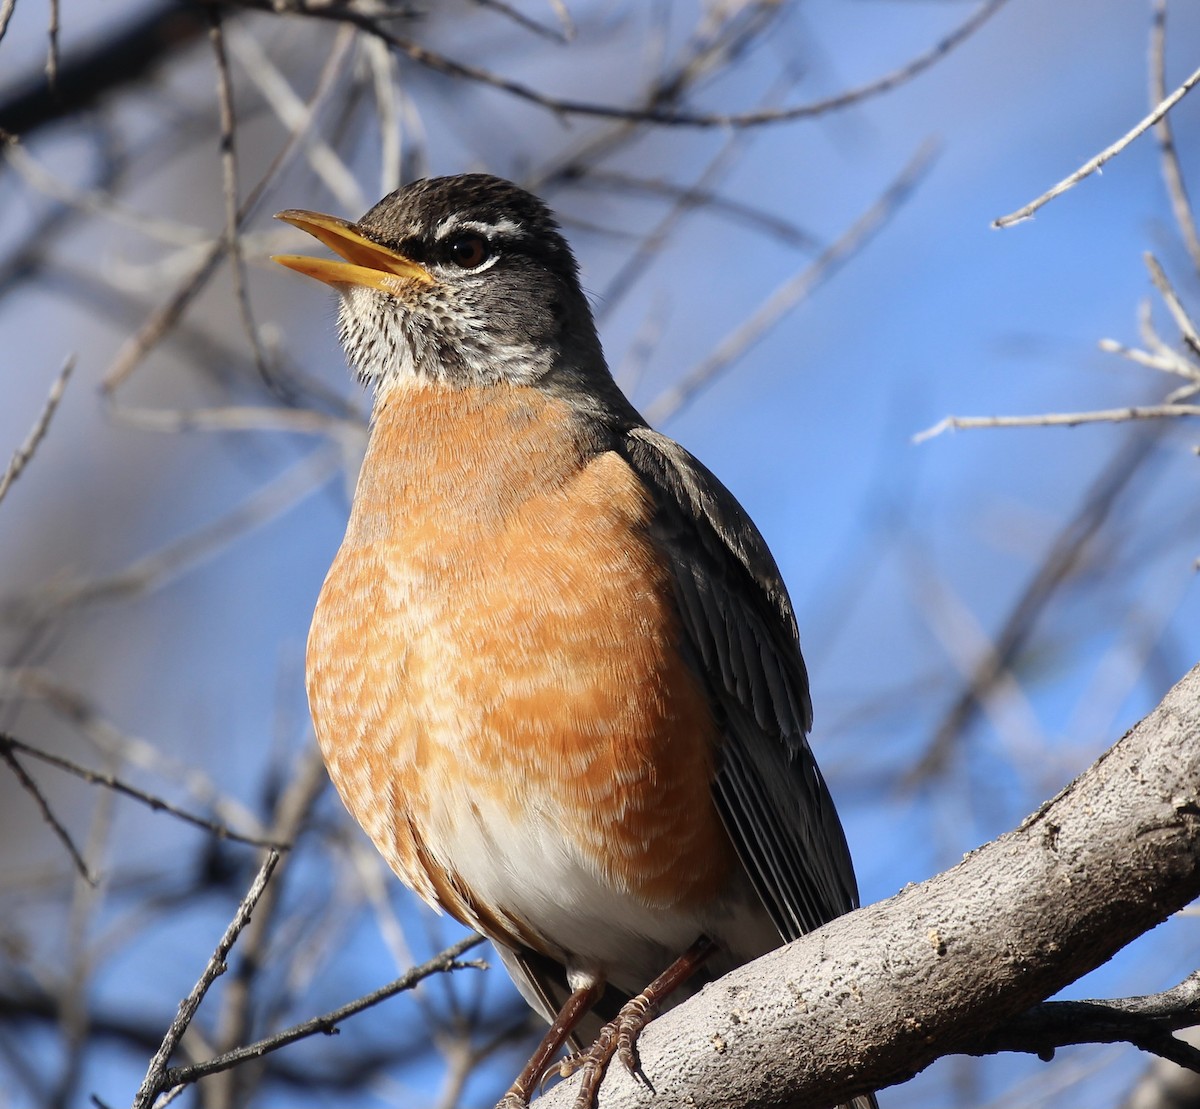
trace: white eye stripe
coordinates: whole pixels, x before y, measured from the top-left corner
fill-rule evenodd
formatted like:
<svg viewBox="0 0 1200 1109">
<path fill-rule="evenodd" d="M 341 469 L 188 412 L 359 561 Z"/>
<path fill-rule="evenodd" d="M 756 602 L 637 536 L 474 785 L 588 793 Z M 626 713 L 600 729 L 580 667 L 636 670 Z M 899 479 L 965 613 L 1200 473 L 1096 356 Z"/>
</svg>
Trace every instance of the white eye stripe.
<svg viewBox="0 0 1200 1109">
<path fill-rule="evenodd" d="M 467 219 L 456 213 L 452 213 L 440 222 L 435 229 L 434 234 L 435 241 L 443 241 L 453 233 L 465 231 L 477 233 L 489 239 L 496 237 L 517 238 L 525 238 L 525 233 L 519 224 L 506 217 L 491 223 L 479 220 Z"/>
</svg>

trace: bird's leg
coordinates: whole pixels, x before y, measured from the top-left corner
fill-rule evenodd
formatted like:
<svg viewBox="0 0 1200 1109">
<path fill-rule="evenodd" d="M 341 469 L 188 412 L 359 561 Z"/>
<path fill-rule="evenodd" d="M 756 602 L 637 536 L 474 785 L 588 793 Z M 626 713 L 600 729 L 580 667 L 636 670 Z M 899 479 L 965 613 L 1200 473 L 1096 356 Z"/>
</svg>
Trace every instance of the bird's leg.
<svg viewBox="0 0 1200 1109">
<path fill-rule="evenodd" d="M 603 995 L 605 983 L 601 976 L 574 990 L 561 1009 L 532 1056 L 496 1109 L 527 1109 L 530 1096 L 551 1066 L 552 1060 L 582 1019 Z"/>
<path fill-rule="evenodd" d="M 583 1076 L 574 1109 L 594 1109 L 599 1086 L 615 1053 L 632 1075 L 641 1074 L 636 1048 L 637 1038 L 652 1018 L 654 1010 L 673 992 L 693 975 L 716 950 L 716 944 L 703 935 L 640 993 L 623 1005 L 615 1019 L 604 1026 L 591 1047 L 568 1057 L 559 1065 L 559 1072 L 565 1077 L 582 1069 Z"/>
</svg>

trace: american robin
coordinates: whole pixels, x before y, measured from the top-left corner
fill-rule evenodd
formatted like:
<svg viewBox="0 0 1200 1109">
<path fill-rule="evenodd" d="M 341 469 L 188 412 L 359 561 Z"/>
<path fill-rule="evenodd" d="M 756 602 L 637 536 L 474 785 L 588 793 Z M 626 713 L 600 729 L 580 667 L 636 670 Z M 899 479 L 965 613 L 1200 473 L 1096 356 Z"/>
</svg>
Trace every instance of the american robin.
<svg viewBox="0 0 1200 1109">
<path fill-rule="evenodd" d="M 607 368 L 574 257 L 547 206 L 504 179 L 472 174 L 417 181 L 384 198 L 356 223 L 300 209 L 278 214 L 334 250 L 341 260 L 285 255 L 275 261 L 334 287 L 340 295 L 339 332 L 349 363 L 375 393 L 371 433 L 345 537 L 320 594 L 308 642 L 307 687 L 319 744 L 342 799 L 402 880 L 429 904 L 490 938 L 524 998 L 553 1026 L 501 1105 L 524 1106 L 565 1042 L 596 1042 L 567 1065 L 585 1070 L 579 1104 L 588 1106 L 614 1052 L 633 1068 L 636 1036 L 655 1007 L 857 906 L 856 882 L 842 827 L 807 740 L 812 710 L 793 610 L 774 560 L 756 526 L 716 477 L 677 443 L 651 429 L 617 388 Z"/>
</svg>

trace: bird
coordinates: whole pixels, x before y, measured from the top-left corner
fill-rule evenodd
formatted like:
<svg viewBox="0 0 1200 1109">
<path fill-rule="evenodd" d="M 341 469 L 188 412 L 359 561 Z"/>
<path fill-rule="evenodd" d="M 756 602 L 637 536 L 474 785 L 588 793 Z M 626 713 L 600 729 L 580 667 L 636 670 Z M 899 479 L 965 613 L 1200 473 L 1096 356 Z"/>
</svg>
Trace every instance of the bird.
<svg viewBox="0 0 1200 1109">
<path fill-rule="evenodd" d="M 337 290 L 339 336 L 348 364 L 374 395 L 368 442 L 343 539 L 319 594 L 307 644 L 306 685 L 319 748 L 344 804 L 403 882 L 427 904 L 490 938 L 521 995 L 552 1027 L 501 1102 L 502 1109 L 524 1107 L 554 1069 L 584 1072 L 576 1105 L 590 1108 L 613 1057 L 638 1074 L 637 1035 L 654 1014 L 718 976 L 859 906 L 856 878 L 840 819 L 808 742 L 813 710 L 792 602 L 767 544 L 733 494 L 680 444 L 648 426 L 608 370 L 576 259 L 553 212 L 541 199 L 503 178 L 475 173 L 417 180 L 386 196 L 357 221 L 295 208 L 277 214 L 338 256 L 276 255 L 274 261 Z M 852 1107 L 871 1109 L 874 1095 L 863 1094 Z"/>
</svg>

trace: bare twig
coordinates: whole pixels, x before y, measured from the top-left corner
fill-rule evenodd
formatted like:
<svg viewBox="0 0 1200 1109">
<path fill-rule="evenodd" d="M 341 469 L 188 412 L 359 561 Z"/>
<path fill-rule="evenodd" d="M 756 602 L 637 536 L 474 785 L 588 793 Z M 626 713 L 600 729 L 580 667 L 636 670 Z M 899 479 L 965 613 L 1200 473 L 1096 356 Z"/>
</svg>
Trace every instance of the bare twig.
<svg viewBox="0 0 1200 1109">
<path fill-rule="evenodd" d="M 1200 406 L 1164 404 L 1166 405 L 1134 406 L 1104 410 L 1021 416 L 967 417 L 950 416 L 913 436 L 913 443 L 920 443 L 952 429 L 1070 426 L 1100 422 L 1124 422 L 1136 420 L 1200 416 Z"/>
<path fill-rule="evenodd" d="M 243 945 L 240 971 L 226 987 L 212 1040 L 220 1052 L 233 1050 L 248 1038 L 254 1009 L 256 974 L 264 962 L 271 927 L 280 903 L 281 883 L 276 883 L 265 895 L 259 912 L 248 929 Z M 315 802 L 328 785 L 329 779 L 319 752 L 311 745 L 304 749 L 297 760 L 290 780 L 277 796 L 269 831 L 272 837 L 292 843 L 298 838 Z M 247 1104 L 253 1100 L 251 1085 L 258 1077 L 258 1068 L 247 1068 L 236 1074 L 224 1073 L 213 1081 L 216 1089 L 210 1091 L 216 1105 Z"/>
<path fill-rule="evenodd" d="M 239 801 L 223 794 L 211 777 L 196 767 L 166 756 L 153 744 L 144 739 L 124 733 L 102 715 L 84 694 L 41 669 L 27 666 L 0 670 L 0 699 L 32 698 L 40 701 L 59 718 L 72 725 L 87 742 L 104 756 L 159 775 L 178 784 L 195 803 L 209 809 L 227 826 L 235 824 L 256 829 L 259 824 L 254 814 Z"/>
<path fill-rule="evenodd" d="M 759 340 L 784 316 L 851 257 L 881 228 L 910 194 L 931 163 L 936 147 L 926 141 L 882 195 L 834 242 L 824 250 L 803 270 L 775 290 L 751 317 L 719 343 L 713 353 L 647 407 L 645 415 L 653 423 L 660 423 L 674 415 L 738 357 Z"/>
<path fill-rule="evenodd" d="M 993 220 L 992 228 L 1005 228 L 1026 220 L 1048 202 L 1068 190 L 1101 167 L 1112 158 L 1120 153 L 1133 141 L 1161 120 L 1200 80 L 1200 67 L 1172 93 L 1158 104 L 1153 111 L 1122 137 L 1091 159 L 1069 176 L 1061 181 L 1039 197 L 1012 213 Z"/>
<path fill-rule="evenodd" d="M 222 26 L 221 9 L 215 5 L 209 8 L 210 34 L 217 74 L 217 96 L 220 127 L 220 145 L 225 207 L 225 240 L 230 257 L 233 286 L 245 334 L 250 345 L 255 365 L 261 380 L 273 389 L 277 388 L 275 377 L 268 365 L 252 310 L 246 281 L 244 249 L 240 234 L 240 216 L 238 200 L 239 176 L 235 136 L 236 123 L 232 85 Z"/>
<path fill-rule="evenodd" d="M 0 732 L 0 753 L 17 751 L 71 774 L 90 784 L 100 785 L 144 804 L 153 810 L 165 812 L 183 821 L 210 832 L 218 838 L 259 847 L 269 847 L 281 852 L 288 850 L 291 844 L 260 837 L 250 836 L 234 831 L 224 824 L 188 812 L 160 797 L 128 784 L 111 773 L 93 771 L 71 760 L 41 750 L 6 733 Z"/>
<path fill-rule="evenodd" d="M 674 199 L 672 205 L 649 233 L 643 236 L 636 249 L 629 254 L 609 280 L 600 297 L 601 308 L 600 320 L 611 314 L 625 293 L 631 290 L 652 259 L 660 252 L 673 231 L 687 215 L 701 205 L 703 196 L 733 162 L 741 150 L 747 137 L 743 132 L 734 131 L 730 133 L 704 167 L 692 188 L 681 191 Z"/>
<path fill-rule="evenodd" d="M 20 475 L 28 463 L 47 432 L 50 424 L 75 365 L 75 355 L 71 355 L 67 359 L 51 387 L 42 411 L 26 439 L 16 450 L 0 480 L 0 501 L 2 501 L 13 483 Z"/>
<path fill-rule="evenodd" d="M 560 25 L 558 29 L 547 26 L 530 17 L 503 0 L 473 0 L 478 6 L 496 11 L 508 18 L 518 25 L 535 34 L 562 45 L 568 44 L 572 39 L 574 27 L 568 16 L 566 20 L 560 18 Z M 562 9 L 560 15 L 566 15 L 565 9 Z"/>
<path fill-rule="evenodd" d="M 1200 383 L 1200 366 L 1193 365 L 1169 347 L 1153 353 L 1133 348 L 1112 339 L 1101 339 L 1097 346 L 1105 352 L 1119 355 L 1137 364 L 1182 378 L 1192 383 Z"/>
<path fill-rule="evenodd" d="M 469 935 L 428 961 L 413 968 L 387 985 L 348 1004 L 257 1041 L 197 1064 L 172 1068 L 163 1075 L 159 1089 L 165 1089 L 194 1082 L 200 1078 L 227 1070 L 241 1063 L 257 1058 L 302 1039 L 318 1034 L 330 1034 L 345 1019 L 397 994 L 411 989 L 423 980 L 435 974 L 465 968 L 481 968 L 479 961 L 461 962 L 461 955 L 484 941 L 480 935 Z"/>
<path fill-rule="evenodd" d="M 107 394 L 113 394 L 141 362 L 177 325 L 192 302 L 204 288 L 215 272 L 229 245 L 227 236 L 214 242 L 181 281 L 170 297 L 150 314 L 141 327 L 125 341 L 102 378 L 102 387 Z M 237 222 L 239 227 L 255 208 L 269 184 L 301 149 L 319 109 L 332 89 L 349 53 L 336 42 L 318 78 L 313 95 L 308 102 L 308 113 L 301 125 L 294 128 L 277 156 L 240 205 Z"/>
<path fill-rule="evenodd" d="M 347 21 L 378 37 L 413 62 L 440 73 L 492 87 L 561 115 L 582 115 L 645 124 L 705 128 L 724 127 L 745 128 L 810 118 L 838 110 L 891 90 L 917 76 L 959 45 L 1001 8 L 1007 0 L 985 0 L 970 17 L 923 54 L 875 80 L 827 98 L 783 108 L 741 113 L 688 112 L 665 107 L 624 108 L 619 106 L 554 97 L 490 71 L 452 59 L 390 32 L 375 18 L 349 7 L 317 5 L 306 0 L 295 0 L 283 7 L 278 0 L 240 0 L 243 6 L 277 12 L 283 10 L 314 18 Z"/>
<path fill-rule="evenodd" d="M 631 193 L 675 199 L 686 197 L 692 203 L 739 221 L 783 243 L 801 249 L 814 250 L 821 246 L 818 238 L 795 223 L 756 206 L 738 201 L 697 185 L 679 185 L 663 180 L 642 178 L 616 170 L 594 169 L 580 177 L 578 183 L 583 188 L 597 186 L 607 191 L 620 190 Z"/>
<path fill-rule="evenodd" d="M 1180 330 L 1183 340 L 1195 355 L 1200 356 L 1200 336 L 1193 321 L 1156 258 L 1147 251 L 1144 258 L 1154 284 L 1162 296 L 1164 302 Z"/>
<path fill-rule="evenodd" d="M 267 854 L 249 890 L 246 894 L 193 989 L 181 1003 L 179 1009 L 149 1067 L 133 1103 L 133 1109 L 150 1109 L 158 1093 L 171 1083 L 166 1082 L 167 1064 L 211 985 L 227 968 L 226 959 L 241 932 L 248 922 L 281 856 L 272 848 Z"/>
<path fill-rule="evenodd" d="M 1180 234 L 1195 269 L 1200 273 L 1200 242 L 1193 209 L 1185 185 L 1169 118 L 1166 114 L 1155 125 L 1155 132 L 1160 144 L 1162 169 L 1165 183 Z M 1165 52 L 1166 0 L 1156 0 L 1151 38 L 1150 81 L 1150 100 L 1153 105 L 1166 98 L 1165 70 Z"/>
<path fill-rule="evenodd" d="M 53 812 L 47 799 L 36 782 L 28 773 L 10 748 L 4 744 L 0 749 L 0 758 L 5 761 L 22 786 L 34 800 L 43 818 L 67 851 L 78 874 L 88 883 L 94 885 L 96 881 L 91 874 L 84 859 L 69 832 Z"/>
</svg>

